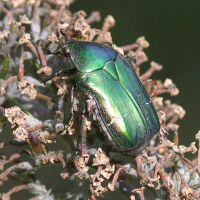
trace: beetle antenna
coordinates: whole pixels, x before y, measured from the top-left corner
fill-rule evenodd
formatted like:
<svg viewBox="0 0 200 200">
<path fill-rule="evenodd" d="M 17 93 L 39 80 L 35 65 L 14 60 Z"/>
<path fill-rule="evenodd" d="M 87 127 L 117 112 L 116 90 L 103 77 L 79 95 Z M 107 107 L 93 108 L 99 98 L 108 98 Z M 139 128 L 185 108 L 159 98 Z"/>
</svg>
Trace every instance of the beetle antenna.
<svg viewBox="0 0 200 200">
<path fill-rule="evenodd" d="M 61 53 L 60 49 L 58 49 L 54 51 L 53 52 L 48 49 L 44 49 L 44 53 L 47 55 L 51 55 L 50 54 L 54 55 L 61 54 Z"/>
<path fill-rule="evenodd" d="M 64 29 L 60 29 L 60 33 L 69 40 L 70 38 L 71 37 L 67 35 L 64 31 Z"/>
</svg>

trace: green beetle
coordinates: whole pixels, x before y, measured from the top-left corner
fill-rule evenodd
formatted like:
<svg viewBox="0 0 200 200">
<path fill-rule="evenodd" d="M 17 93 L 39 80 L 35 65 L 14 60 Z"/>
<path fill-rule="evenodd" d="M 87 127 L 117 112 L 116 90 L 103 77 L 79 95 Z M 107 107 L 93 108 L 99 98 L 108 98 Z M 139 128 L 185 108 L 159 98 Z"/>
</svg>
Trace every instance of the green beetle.
<svg viewBox="0 0 200 200">
<path fill-rule="evenodd" d="M 89 98 L 93 100 L 92 109 L 96 116 L 103 133 L 107 139 L 117 151 L 127 155 L 135 156 L 141 152 L 146 146 L 149 141 L 160 129 L 160 123 L 150 97 L 137 75 L 133 66 L 128 59 L 109 46 L 100 43 L 72 40 L 69 39 L 62 49 L 61 48 L 53 52 L 47 50 L 45 54 L 54 54 L 52 55 L 61 54 L 70 57 L 76 71 L 76 77 L 75 81 L 76 89 L 81 91 L 86 94 Z M 69 70 L 64 70 L 57 73 L 46 78 L 44 82 L 54 77 L 63 73 L 73 73 Z M 61 33 L 66 36 L 62 31 Z"/>
</svg>

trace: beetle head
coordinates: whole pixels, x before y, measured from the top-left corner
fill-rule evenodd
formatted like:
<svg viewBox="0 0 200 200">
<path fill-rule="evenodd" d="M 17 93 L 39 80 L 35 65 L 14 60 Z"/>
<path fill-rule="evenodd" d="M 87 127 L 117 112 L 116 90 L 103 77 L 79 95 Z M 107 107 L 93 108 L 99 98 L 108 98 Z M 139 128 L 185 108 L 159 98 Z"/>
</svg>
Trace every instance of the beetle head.
<svg viewBox="0 0 200 200">
<path fill-rule="evenodd" d="M 48 49 L 44 49 L 44 53 L 47 55 L 51 55 L 49 54 L 56 55 L 62 55 L 66 57 L 69 57 L 70 55 L 70 50 L 72 49 L 76 42 L 76 40 L 68 40 L 70 41 L 66 41 L 68 42 L 66 43 L 61 47 L 59 47 L 54 51 L 53 52 Z"/>
</svg>

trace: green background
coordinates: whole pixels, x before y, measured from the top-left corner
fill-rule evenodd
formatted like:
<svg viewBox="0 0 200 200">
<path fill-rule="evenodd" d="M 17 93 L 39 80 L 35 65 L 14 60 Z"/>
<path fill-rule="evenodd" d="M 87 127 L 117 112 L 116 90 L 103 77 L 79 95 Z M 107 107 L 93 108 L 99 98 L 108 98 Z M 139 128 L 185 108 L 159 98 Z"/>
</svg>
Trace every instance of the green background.
<svg viewBox="0 0 200 200">
<path fill-rule="evenodd" d="M 170 95 L 164 95 L 165 100 L 171 99 L 172 103 L 176 103 L 182 106 L 186 111 L 185 117 L 177 122 L 180 126 L 179 133 L 180 144 L 188 145 L 195 140 L 195 135 L 200 129 L 200 111 L 199 107 L 200 93 L 199 89 L 200 63 L 200 38 L 199 34 L 200 30 L 200 1 L 172 0 L 117 0 L 77 0 L 70 8 L 71 11 L 76 12 L 80 10 L 86 11 L 88 17 L 92 11 L 100 11 L 102 17 L 101 22 L 93 24 L 90 26 L 101 29 L 104 19 L 107 15 L 111 15 L 116 19 L 116 25 L 111 30 L 113 41 L 117 46 L 121 46 L 134 43 L 139 36 L 144 36 L 150 44 L 150 48 L 144 50 L 149 58 L 148 63 L 141 65 L 142 71 L 148 70 L 150 61 L 154 60 L 165 67 L 160 71 L 153 74 L 152 78 L 164 81 L 167 78 L 171 78 L 180 91 L 179 95 L 171 98 Z"/>
</svg>

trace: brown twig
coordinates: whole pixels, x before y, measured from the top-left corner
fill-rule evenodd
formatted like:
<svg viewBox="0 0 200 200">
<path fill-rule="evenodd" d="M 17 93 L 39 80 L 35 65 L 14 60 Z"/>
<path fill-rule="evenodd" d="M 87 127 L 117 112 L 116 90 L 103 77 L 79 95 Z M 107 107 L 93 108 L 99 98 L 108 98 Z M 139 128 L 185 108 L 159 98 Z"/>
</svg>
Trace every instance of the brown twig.
<svg viewBox="0 0 200 200">
<path fill-rule="evenodd" d="M 18 77 L 17 76 L 13 76 L 9 78 L 1 85 L 0 91 L 1 95 L 4 95 L 6 93 L 5 89 L 7 85 L 8 84 L 14 80 L 18 79 Z"/>
<path fill-rule="evenodd" d="M 25 52 L 23 52 L 20 58 L 19 67 L 19 80 L 22 81 L 23 81 L 24 73 L 24 61 L 27 56 L 27 53 Z"/>
<path fill-rule="evenodd" d="M 185 162 L 193 168 L 195 168 L 195 167 L 192 162 L 188 159 L 183 156 L 185 155 L 181 155 L 182 158 L 184 162 Z M 197 171 L 200 176 L 200 171 L 198 167 L 197 170 Z"/>
<path fill-rule="evenodd" d="M 20 157 L 21 155 L 17 153 L 15 155 L 14 153 L 11 157 L 6 159 L 4 163 L 5 164 L 10 162 Z"/>
<path fill-rule="evenodd" d="M 144 194 L 144 190 L 147 188 L 144 187 L 143 187 L 136 189 L 132 190 L 132 192 L 135 192 L 139 194 L 140 198 L 140 200 L 145 200 Z"/>
<path fill-rule="evenodd" d="M 4 171 L 4 172 L 0 174 L 0 180 L 1 180 L 14 170 L 18 168 L 18 166 L 16 165 L 14 165 L 12 166 Z"/>
<path fill-rule="evenodd" d="M 37 93 L 36 97 L 37 95 L 37 97 L 46 101 L 49 103 L 50 102 L 52 102 L 52 98 L 51 98 L 40 93 Z"/>
<path fill-rule="evenodd" d="M 89 189 L 90 188 L 91 195 L 89 200 L 96 200 L 95 194 L 94 191 L 93 183 L 90 183 Z"/>
<path fill-rule="evenodd" d="M 11 143 L 9 142 L 4 142 L 0 143 L 0 148 L 3 148 L 9 145 L 11 145 Z"/>
<path fill-rule="evenodd" d="M 139 175 L 143 178 L 146 178 L 146 174 L 141 170 L 142 162 L 142 157 L 143 156 L 139 155 L 135 158 L 137 165 L 137 171 Z"/>
<path fill-rule="evenodd" d="M 156 69 L 155 67 L 151 66 L 144 74 L 140 76 L 140 80 L 142 80 L 142 81 L 147 79 L 153 74 Z"/>
<path fill-rule="evenodd" d="M 124 51 L 128 51 L 136 48 L 140 46 L 139 45 L 135 43 L 133 44 L 128 45 L 119 47 Z"/>
<path fill-rule="evenodd" d="M 89 24 L 94 23 L 92 22 L 100 21 L 101 18 L 100 13 L 99 11 L 94 11 L 96 12 L 92 12 L 90 16 L 86 19 L 86 23 Z"/>
<path fill-rule="evenodd" d="M 157 151 L 164 147 L 168 146 L 168 144 L 166 143 L 164 143 L 156 147 L 146 147 L 145 149 L 148 151 Z"/>
<path fill-rule="evenodd" d="M 115 21 L 113 17 L 109 15 L 110 16 L 108 16 L 105 18 L 103 26 L 101 31 L 103 36 L 109 29 L 115 25 Z"/>
<path fill-rule="evenodd" d="M 26 43 L 26 44 L 32 51 L 37 57 L 38 59 L 39 57 L 36 47 L 32 44 L 33 43 L 29 41 L 29 42 Z"/>
<path fill-rule="evenodd" d="M 7 14 L 9 21 L 12 21 L 13 20 L 13 16 L 11 11 L 7 10 L 6 8 L 0 7 L 0 10 L 5 13 Z"/>
<path fill-rule="evenodd" d="M 44 41 L 40 40 L 37 42 L 37 49 L 40 59 L 41 63 L 43 67 L 46 66 L 47 66 L 47 64 L 44 53 L 41 46 L 43 42 Z"/>
<path fill-rule="evenodd" d="M 119 168 L 116 172 L 114 176 L 111 184 L 113 187 L 114 189 L 114 184 L 115 184 L 119 177 L 120 172 L 125 170 L 123 167 L 121 168 Z"/>
<path fill-rule="evenodd" d="M 57 13 L 58 13 L 55 17 L 53 21 L 52 22 L 48 27 L 50 29 L 58 22 L 59 22 L 63 12 L 65 10 L 65 6 L 63 4 L 58 11 Z"/>
<path fill-rule="evenodd" d="M 45 126 L 44 124 L 40 124 L 35 126 L 34 126 L 26 128 L 26 129 L 28 132 L 32 132 L 37 130 Z"/>
<path fill-rule="evenodd" d="M 19 37 L 20 39 L 24 36 L 25 32 L 26 25 L 24 24 L 23 23 L 20 27 L 19 33 Z"/>
<path fill-rule="evenodd" d="M 14 193 L 24 189 L 28 189 L 29 187 L 26 183 L 25 185 L 21 185 L 13 187 L 10 191 L 7 192 L 6 195 L 9 196 Z"/>
<path fill-rule="evenodd" d="M 23 178 L 9 175 L 6 177 L 10 180 L 18 181 L 19 182 L 24 184 L 28 184 L 29 182 L 24 180 Z"/>
</svg>

